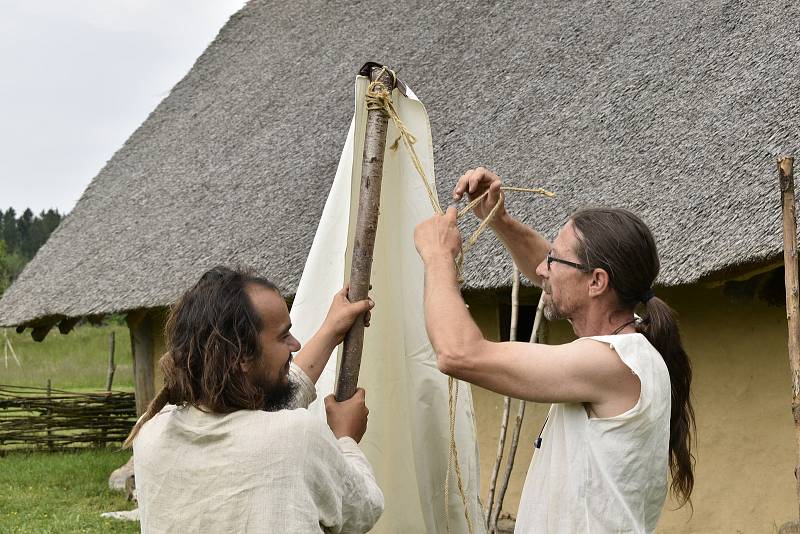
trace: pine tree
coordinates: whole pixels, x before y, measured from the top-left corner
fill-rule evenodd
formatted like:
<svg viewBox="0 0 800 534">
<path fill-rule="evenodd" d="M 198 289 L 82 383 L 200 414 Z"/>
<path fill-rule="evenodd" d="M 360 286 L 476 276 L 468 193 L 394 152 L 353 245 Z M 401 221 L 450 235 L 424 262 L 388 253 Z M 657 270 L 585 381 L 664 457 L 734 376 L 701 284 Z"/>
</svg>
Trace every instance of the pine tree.
<svg viewBox="0 0 800 534">
<path fill-rule="evenodd" d="M 49 209 L 45 213 L 44 211 L 39 215 L 42 221 L 46 236 L 50 235 L 60 223 L 62 219 L 62 217 L 58 211 L 59 210 Z"/>
<path fill-rule="evenodd" d="M 5 289 L 20 273 L 26 264 L 31 260 L 38 250 L 46 241 L 50 235 L 61 222 L 62 217 L 57 210 L 51 209 L 42 212 L 36 217 L 30 209 L 25 210 L 22 215 L 17 219 L 15 209 L 10 208 L 4 212 L 0 209 L 0 296 Z"/>
<path fill-rule="evenodd" d="M 17 228 L 16 213 L 14 209 L 10 207 L 3 215 L 3 223 L 2 234 L 0 237 L 5 243 L 5 251 L 7 255 L 17 250 L 18 240 L 18 233 Z"/>
<path fill-rule="evenodd" d="M 60 222 L 61 217 L 57 210 L 49 209 L 47 212 L 43 211 L 38 216 L 33 219 L 29 233 L 28 244 L 26 249 L 26 255 L 31 259 L 42 245 L 45 243 L 50 235 Z"/>
<path fill-rule="evenodd" d="M 37 247 L 32 238 L 31 232 L 33 225 L 34 214 L 30 208 L 26 208 L 17 221 L 18 241 L 17 250 L 21 252 L 23 256 L 29 259 L 32 258 L 36 251 Z"/>
<path fill-rule="evenodd" d="M 0 296 L 10 283 L 10 275 L 8 272 L 6 265 L 6 260 L 5 245 L 4 241 L 0 240 Z M 1 222 L 1 216 L 0 219 Z"/>
</svg>

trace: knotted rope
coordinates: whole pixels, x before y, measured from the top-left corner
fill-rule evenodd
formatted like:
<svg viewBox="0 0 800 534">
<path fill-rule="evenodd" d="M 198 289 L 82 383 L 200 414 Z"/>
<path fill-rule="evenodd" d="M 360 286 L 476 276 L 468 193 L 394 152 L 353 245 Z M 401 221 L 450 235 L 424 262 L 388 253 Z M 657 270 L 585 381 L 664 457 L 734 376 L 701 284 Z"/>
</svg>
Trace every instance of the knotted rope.
<svg viewBox="0 0 800 534">
<path fill-rule="evenodd" d="M 367 110 L 380 110 L 391 119 L 399 133 L 398 137 L 390 146 L 390 150 L 397 150 L 401 140 L 406 148 L 414 166 L 420 177 L 433 209 L 439 215 L 444 214 L 437 197 L 413 146 L 417 141 L 416 137 L 411 133 L 400 118 L 391 99 L 391 91 L 380 79 L 388 69 L 384 66 L 374 81 L 368 85 L 366 93 Z M 473 524 L 464 488 L 455 436 L 456 409 L 458 398 L 459 381 L 448 376 L 448 397 L 450 441 L 447 470 L 444 487 L 444 495 L 446 526 L 447 532 L 450 533 L 449 508 L 449 479 L 452 467 L 454 466 L 459 493 L 464 507 L 464 513 L 468 528 L 469 534 L 473 534 Z M 503 191 L 513 191 L 535 193 L 550 197 L 556 196 L 552 192 L 539 188 L 527 188 L 502 186 L 497 202 L 475 230 L 464 243 L 461 251 L 455 261 L 459 283 L 463 283 L 462 272 L 464 255 L 475 243 L 486 227 L 495 216 L 504 199 Z M 471 201 L 457 213 L 457 219 L 474 209 L 488 194 L 488 190 Z M 389 71 L 394 81 L 397 77 L 393 71 Z"/>
<path fill-rule="evenodd" d="M 414 166 L 421 178 L 430 202 L 435 212 L 440 214 L 444 213 L 439 204 L 438 199 L 426 176 L 424 169 L 413 147 L 417 140 L 415 136 L 409 131 L 398 115 L 391 98 L 391 92 L 380 79 L 387 69 L 383 67 L 376 79 L 369 84 L 366 93 L 367 110 L 380 110 L 392 120 L 400 135 L 389 148 L 396 151 L 401 139 L 408 150 Z M 394 81 L 396 77 L 394 72 L 390 71 Z"/>
</svg>

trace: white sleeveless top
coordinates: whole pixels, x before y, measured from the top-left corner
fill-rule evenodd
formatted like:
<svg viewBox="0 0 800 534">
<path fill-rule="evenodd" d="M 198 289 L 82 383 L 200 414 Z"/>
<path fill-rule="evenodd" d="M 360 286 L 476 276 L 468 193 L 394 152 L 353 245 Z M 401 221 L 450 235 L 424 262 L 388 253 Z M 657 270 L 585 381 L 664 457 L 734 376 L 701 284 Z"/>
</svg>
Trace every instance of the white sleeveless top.
<svg viewBox="0 0 800 534">
<path fill-rule="evenodd" d="M 623 414 L 608 418 L 589 418 L 583 404 L 552 404 L 542 436 L 541 448 L 536 450 L 524 486 L 514 533 L 535 534 L 609 533 L 649 533 L 655 530 L 667 494 L 668 456 L 671 404 L 671 389 L 669 373 L 661 356 L 643 335 L 637 333 L 590 338 L 610 345 L 641 382 L 640 398 L 635 406 Z"/>
</svg>

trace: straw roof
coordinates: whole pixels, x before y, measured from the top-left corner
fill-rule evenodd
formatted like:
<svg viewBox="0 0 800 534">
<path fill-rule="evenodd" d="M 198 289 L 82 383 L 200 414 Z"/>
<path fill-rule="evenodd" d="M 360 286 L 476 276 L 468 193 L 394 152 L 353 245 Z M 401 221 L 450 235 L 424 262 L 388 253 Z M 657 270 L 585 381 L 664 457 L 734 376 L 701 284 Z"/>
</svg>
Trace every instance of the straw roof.
<svg viewBox="0 0 800 534">
<path fill-rule="evenodd" d="M 547 187 L 559 194 L 552 200 L 512 193 L 506 202 L 513 213 L 551 237 L 573 209 L 588 204 L 622 206 L 638 212 L 654 229 L 662 259 L 661 285 L 689 284 L 726 270 L 778 261 L 782 251 L 775 156 L 784 152 L 798 154 L 800 126 L 797 23 L 800 7 L 797 2 L 617 2 L 445 1 L 433 3 L 300 1 L 287 3 L 251 0 L 223 29 L 186 75 L 96 176 L 75 207 L 0 302 L 0 325 L 35 324 L 70 317 L 168 305 L 206 269 L 218 263 L 250 266 L 275 280 L 291 296 L 297 284 L 335 171 L 352 113 L 353 77 L 367 60 L 389 63 L 426 103 L 432 124 L 438 188 L 445 204 L 456 178 L 466 169 L 480 164 L 494 169 L 512 185 Z M 468 288 L 496 288 L 508 285 L 508 258 L 488 235 L 466 257 Z"/>
</svg>

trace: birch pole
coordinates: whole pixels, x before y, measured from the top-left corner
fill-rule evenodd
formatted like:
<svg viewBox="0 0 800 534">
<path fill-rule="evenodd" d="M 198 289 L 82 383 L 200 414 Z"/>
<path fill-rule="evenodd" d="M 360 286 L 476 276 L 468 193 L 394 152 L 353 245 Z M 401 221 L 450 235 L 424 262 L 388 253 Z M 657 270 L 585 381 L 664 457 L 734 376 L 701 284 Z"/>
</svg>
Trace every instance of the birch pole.
<svg viewBox="0 0 800 534">
<path fill-rule="evenodd" d="M 358 211 L 357 216 L 348 299 L 352 302 L 362 300 L 368 297 L 375 239 L 377 230 L 384 155 L 389 118 L 382 109 L 369 109 L 367 116 Z M 355 322 L 345 336 L 335 394 L 336 401 L 342 401 L 351 398 L 356 391 L 363 347 L 364 331 L 364 317 L 362 314 Z M 394 87 L 394 78 L 390 70 L 373 67 L 370 71 L 371 82 L 380 81 L 390 92 Z"/>
<path fill-rule="evenodd" d="M 504 395 L 503 412 L 501 418 L 500 433 L 498 439 L 498 445 L 495 462 L 492 469 L 487 499 L 486 524 L 487 528 L 491 529 L 492 524 L 494 501 L 497 481 L 504 452 L 508 425 L 510 414 L 511 398 Z M 519 308 L 519 295 L 520 275 L 516 263 L 512 262 L 512 276 L 511 309 L 509 335 L 509 342 L 516 341 L 516 336 Z"/>
<path fill-rule="evenodd" d="M 800 321 L 800 290 L 798 286 L 797 236 L 793 174 L 793 158 L 789 156 L 781 156 L 778 161 L 778 170 L 782 204 L 786 303 L 788 327 L 788 348 L 792 381 L 792 410 L 795 426 L 796 464 L 795 471 L 798 513 L 800 519 L 800 481 L 798 477 L 800 465 Z"/>
<path fill-rule="evenodd" d="M 508 488 L 518 446 L 526 407 L 526 402 L 520 398 L 514 427 L 504 476 L 500 486 L 492 518 L 489 527 L 490 534 L 495 534 L 497 531 L 497 525 L 502 508 L 506 492 Z M 544 343 L 545 339 L 542 331 L 544 302 L 544 292 L 542 292 L 538 305 L 531 334 L 529 341 L 531 343 Z"/>
</svg>

